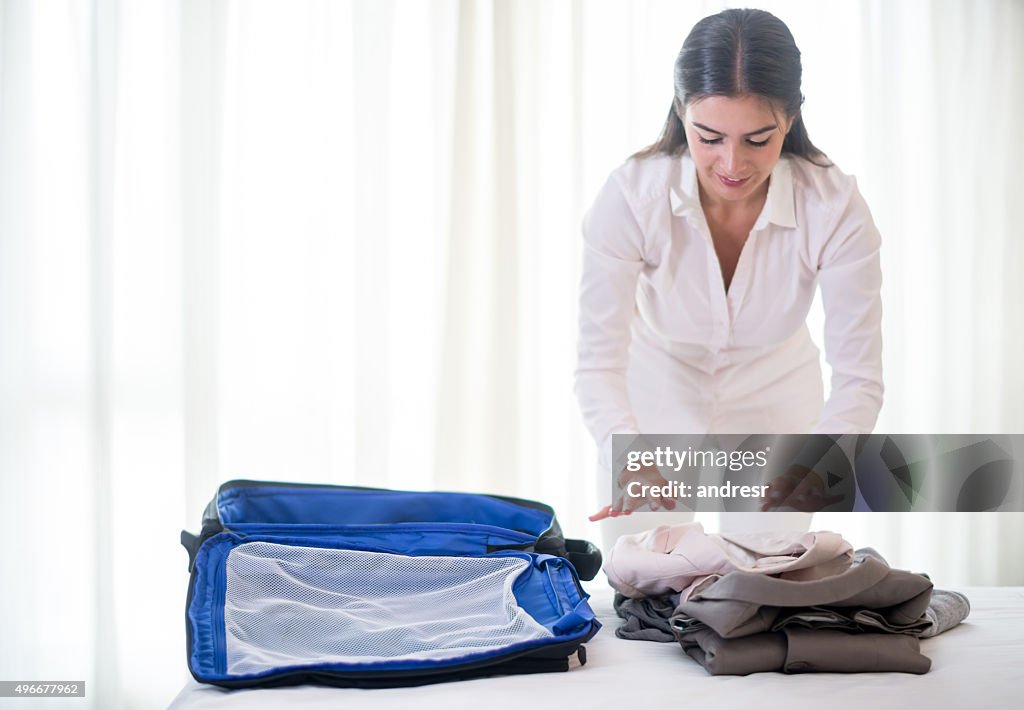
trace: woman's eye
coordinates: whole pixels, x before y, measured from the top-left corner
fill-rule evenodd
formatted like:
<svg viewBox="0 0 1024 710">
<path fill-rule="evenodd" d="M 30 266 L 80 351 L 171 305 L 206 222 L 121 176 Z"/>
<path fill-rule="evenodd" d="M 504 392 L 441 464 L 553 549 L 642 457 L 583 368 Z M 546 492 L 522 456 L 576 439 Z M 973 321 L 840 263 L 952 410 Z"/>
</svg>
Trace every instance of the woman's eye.
<svg viewBox="0 0 1024 710">
<path fill-rule="evenodd" d="M 749 144 L 755 147 L 763 147 L 767 145 L 770 139 L 766 139 L 762 141 L 756 141 L 748 139 Z"/>
<path fill-rule="evenodd" d="M 701 143 L 710 145 L 719 144 L 722 142 L 722 138 L 710 139 L 705 138 L 699 135 L 698 137 Z"/>
</svg>

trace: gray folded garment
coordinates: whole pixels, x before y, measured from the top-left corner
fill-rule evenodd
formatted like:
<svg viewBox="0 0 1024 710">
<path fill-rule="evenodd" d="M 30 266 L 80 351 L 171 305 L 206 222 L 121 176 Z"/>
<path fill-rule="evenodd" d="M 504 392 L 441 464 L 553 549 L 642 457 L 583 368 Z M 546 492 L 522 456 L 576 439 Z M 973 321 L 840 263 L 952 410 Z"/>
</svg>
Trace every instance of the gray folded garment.
<svg viewBox="0 0 1024 710">
<path fill-rule="evenodd" d="M 616 612 L 624 621 L 615 631 L 616 636 L 623 639 L 668 642 L 676 641 L 669 620 L 674 613 L 679 600 L 679 594 L 650 597 L 632 598 L 626 597 L 620 593 L 616 593 L 613 604 Z"/>
<path fill-rule="evenodd" d="M 684 651 L 713 675 L 745 675 L 758 672 L 782 672 L 786 673 L 825 672 L 853 673 L 860 672 L 900 672 L 922 674 L 930 669 L 930 659 L 920 653 L 919 641 L 916 637 L 905 634 L 871 633 L 852 633 L 840 630 L 787 627 L 781 631 L 759 633 L 739 638 L 723 638 L 708 628 L 679 633 L 679 641 Z"/>
<path fill-rule="evenodd" d="M 933 637 L 956 626 L 970 614 L 970 601 L 963 593 L 949 590 L 933 589 L 931 599 L 924 615 L 932 625 L 921 632 L 921 638 Z"/>
<path fill-rule="evenodd" d="M 902 624 L 890 622 L 884 613 L 869 609 L 857 609 L 810 607 L 783 613 L 772 626 L 771 630 L 777 631 L 790 626 L 799 626 L 816 629 L 845 629 L 851 631 L 901 633 L 926 638 L 934 636 L 956 626 L 968 616 L 970 609 L 969 599 L 959 592 L 937 589 L 932 589 L 931 596 L 922 616 L 909 623 Z M 679 630 L 691 628 L 697 623 L 694 619 L 680 618 L 676 622 Z"/>
</svg>

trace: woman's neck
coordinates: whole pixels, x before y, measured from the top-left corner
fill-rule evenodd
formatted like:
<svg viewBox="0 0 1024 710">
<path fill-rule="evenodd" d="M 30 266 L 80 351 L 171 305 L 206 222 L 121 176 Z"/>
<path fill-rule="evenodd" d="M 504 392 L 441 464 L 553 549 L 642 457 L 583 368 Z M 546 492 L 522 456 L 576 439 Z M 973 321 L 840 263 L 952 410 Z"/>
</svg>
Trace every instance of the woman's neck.
<svg viewBox="0 0 1024 710">
<path fill-rule="evenodd" d="M 767 197 L 769 180 L 765 180 L 756 192 L 748 198 L 743 200 L 726 200 L 714 197 L 698 180 L 699 195 L 701 206 L 707 218 L 722 222 L 728 222 L 748 219 L 752 215 L 756 219 L 764 207 Z"/>
</svg>

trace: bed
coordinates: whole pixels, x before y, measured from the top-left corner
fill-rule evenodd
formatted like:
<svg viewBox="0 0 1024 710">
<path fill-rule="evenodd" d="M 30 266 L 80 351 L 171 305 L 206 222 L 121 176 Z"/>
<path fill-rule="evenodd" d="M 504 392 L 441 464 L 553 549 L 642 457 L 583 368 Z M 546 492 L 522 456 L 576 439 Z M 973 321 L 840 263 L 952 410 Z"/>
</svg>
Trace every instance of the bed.
<svg viewBox="0 0 1024 710">
<path fill-rule="evenodd" d="M 365 690 L 307 686 L 272 689 L 230 691 L 190 681 L 169 704 L 173 710 L 316 708 L 484 708 L 491 710 L 556 707 L 571 710 L 602 708 L 655 710 L 659 708 L 757 708 L 824 707 L 828 710 L 898 708 L 1024 708 L 1024 587 L 990 587 L 960 588 L 972 602 L 972 613 L 962 625 L 921 643 L 921 651 L 932 659 L 932 670 L 923 676 L 897 673 L 788 675 L 776 673 L 711 677 L 675 644 L 619 640 L 613 632 L 619 621 L 612 608 L 612 589 L 595 582 L 586 585 L 594 609 L 605 627 L 587 645 L 587 664 L 564 673 L 499 677 L 410 688 Z"/>
</svg>

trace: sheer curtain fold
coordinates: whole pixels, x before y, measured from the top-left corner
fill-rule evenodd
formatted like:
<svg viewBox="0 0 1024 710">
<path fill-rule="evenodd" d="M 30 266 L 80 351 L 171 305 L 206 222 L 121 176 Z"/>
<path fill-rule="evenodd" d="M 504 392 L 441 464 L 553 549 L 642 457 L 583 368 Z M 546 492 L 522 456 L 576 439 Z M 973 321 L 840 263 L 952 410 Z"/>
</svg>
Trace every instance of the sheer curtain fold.
<svg viewBox="0 0 1024 710">
<path fill-rule="evenodd" d="M 182 455 L 184 472 L 185 510 L 200 510 L 221 478 L 218 462 L 219 359 L 220 297 L 220 228 L 222 167 L 220 148 L 224 135 L 223 106 L 227 20 L 225 4 L 200 0 L 186 0 L 180 4 L 179 36 L 180 70 L 177 90 L 179 118 L 180 271 L 181 334 Z"/>
<path fill-rule="evenodd" d="M 166 702 L 188 678 L 182 659 L 186 555 L 175 545 L 179 527 L 196 528 L 201 508 L 224 479 L 253 478 L 489 491 L 541 499 L 555 506 L 568 533 L 590 537 L 592 443 L 582 428 L 572 394 L 580 219 L 609 170 L 657 136 L 671 98 L 671 65 L 690 26 L 727 3 L 354 0 L 293 3 L 159 0 L 40 3 L 0 0 L 0 510 L 6 570 L 0 664 L 5 678 L 83 678 L 92 683 L 82 707 L 149 707 Z M 1024 6 L 1011 0 L 890 3 L 867 0 L 828 5 L 767 2 L 792 28 L 804 56 L 805 115 L 814 140 L 860 182 L 883 236 L 886 396 L 879 432 L 1024 432 L 1024 327 L 1024 248 L 1013 210 L 1024 198 L 1016 160 L 1024 151 L 1015 123 L 1024 95 L 1015 73 L 1023 62 Z M 1020 514 L 820 516 L 814 526 L 832 528 L 945 585 L 1024 583 L 1014 544 L 1024 532 Z"/>
</svg>

